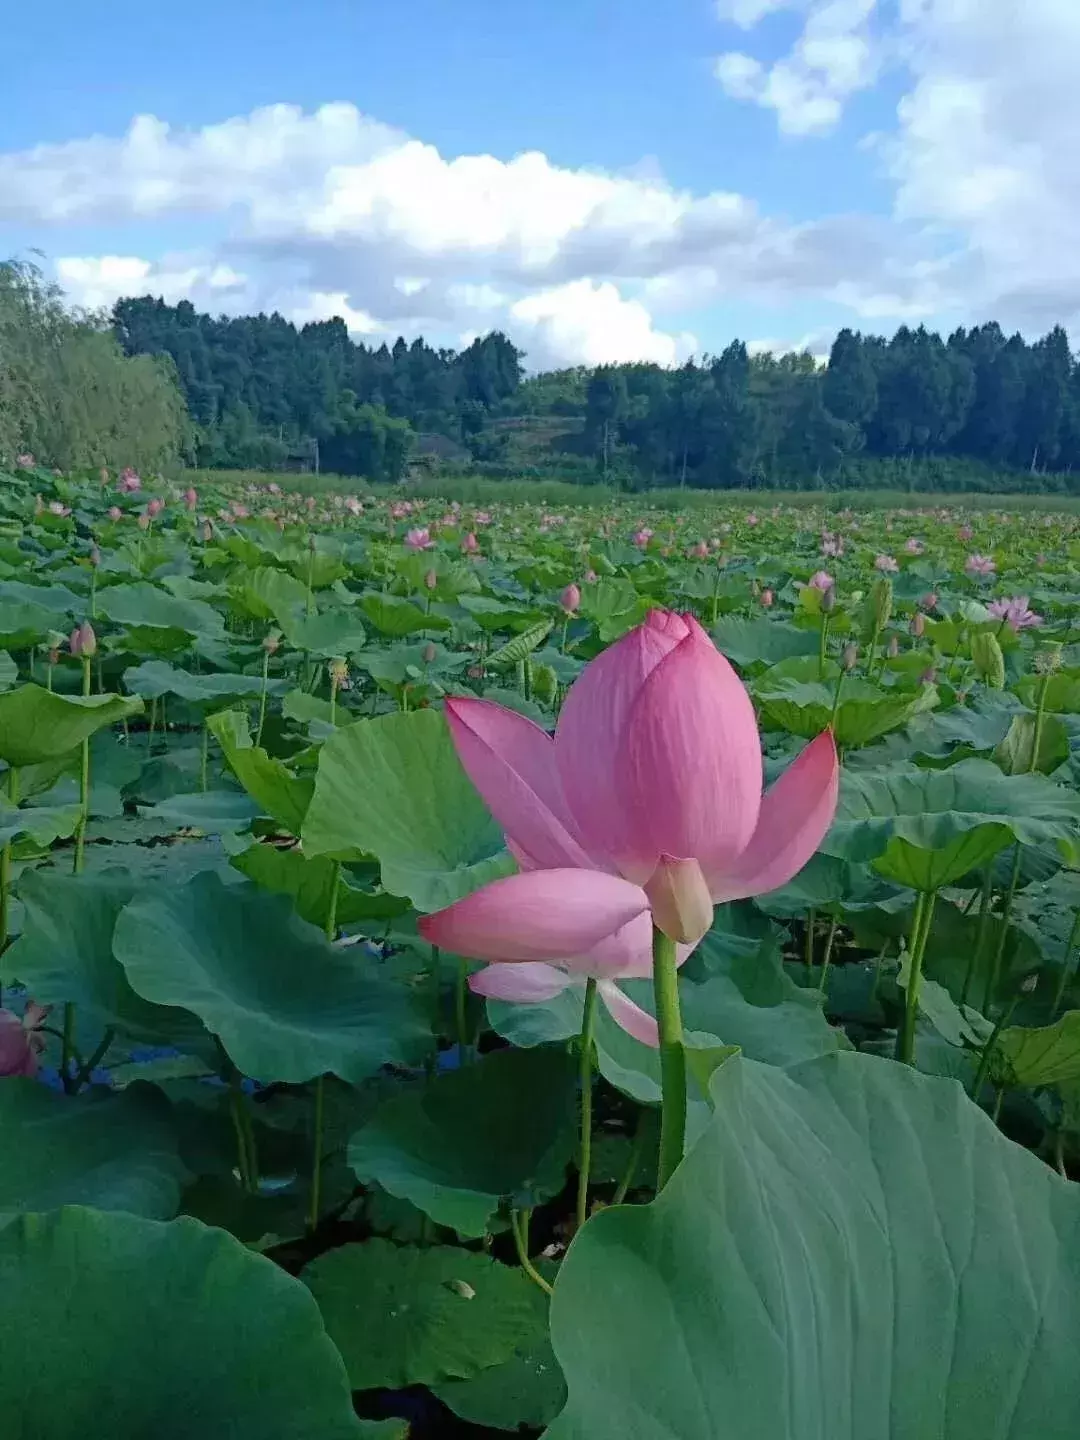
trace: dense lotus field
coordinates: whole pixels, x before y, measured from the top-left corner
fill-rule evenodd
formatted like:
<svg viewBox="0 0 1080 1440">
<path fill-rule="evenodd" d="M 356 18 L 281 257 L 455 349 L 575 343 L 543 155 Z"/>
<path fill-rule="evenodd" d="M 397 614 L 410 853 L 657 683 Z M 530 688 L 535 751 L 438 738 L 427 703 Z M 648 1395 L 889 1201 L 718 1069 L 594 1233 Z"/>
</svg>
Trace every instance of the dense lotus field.
<svg viewBox="0 0 1080 1440">
<path fill-rule="evenodd" d="M 1080 521 L 956 509 L 855 513 L 727 503 L 680 517 L 633 501 L 607 508 L 469 507 L 383 496 L 192 490 L 124 475 L 54 476 L 27 459 L 0 479 L 0 984 L 0 1410 L 4 1440 L 331 1440 L 519 1433 L 592 1440 L 1066 1440 L 1080 1407 L 1080 1088 Z"/>
</svg>

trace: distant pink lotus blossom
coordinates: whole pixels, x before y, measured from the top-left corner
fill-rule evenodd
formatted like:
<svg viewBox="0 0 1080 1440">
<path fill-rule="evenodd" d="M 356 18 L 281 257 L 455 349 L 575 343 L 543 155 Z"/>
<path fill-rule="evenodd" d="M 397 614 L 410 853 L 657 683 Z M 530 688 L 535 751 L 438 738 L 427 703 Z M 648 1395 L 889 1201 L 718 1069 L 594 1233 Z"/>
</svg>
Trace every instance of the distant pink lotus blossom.
<svg viewBox="0 0 1080 1440">
<path fill-rule="evenodd" d="M 363 512 L 363 506 L 360 500 L 354 496 L 350 496 L 345 498 L 344 507 L 349 514 L 355 517 L 360 516 Z"/>
<path fill-rule="evenodd" d="M 842 537 L 825 534 L 822 539 L 821 546 L 821 553 L 828 558 L 838 558 L 843 556 L 844 550 L 844 545 Z"/>
<path fill-rule="evenodd" d="M 823 570 L 814 573 L 808 582 L 808 588 L 814 589 L 823 593 L 834 588 L 835 584 L 834 578 L 829 574 Z"/>
<path fill-rule="evenodd" d="M 594 570 L 590 569 L 585 572 L 584 578 L 586 583 L 596 583 L 598 579 L 597 573 Z"/>
<path fill-rule="evenodd" d="M 164 502 L 158 498 L 152 498 L 147 504 L 147 513 L 153 518 L 160 514 L 164 508 Z"/>
<path fill-rule="evenodd" d="M 390 510 L 391 519 L 401 519 L 410 515 L 413 510 L 413 506 L 411 502 L 405 501 L 399 501 L 392 504 Z"/>
<path fill-rule="evenodd" d="M 1044 622 L 1044 617 L 1030 610 L 1029 605 L 1029 597 L 1024 594 L 1006 599 L 995 600 L 988 605 L 988 612 L 996 619 L 1006 621 L 1014 631 L 1041 626 Z"/>
<path fill-rule="evenodd" d="M 137 522 L 139 529 L 145 531 L 149 530 L 151 523 L 151 516 L 144 511 L 137 516 Z"/>
<path fill-rule="evenodd" d="M 122 471 L 117 484 L 117 490 L 123 494 L 132 494 L 138 492 L 141 487 L 141 480 L 137 472 L 129 467 Z"/>
<path fill-rule="evenodd" d="M 8 1009 L 0 1009 L 0 1077 L 33 1077 L 37 1073 L 40 1055 L 46 1044 L 45 1036 L 40 1031 L 49 1012 L 49 1008 L 29 1001 L 21 1018 Z"/>
<path fill-rule="evenodd" d="M 996 562 L 992 557 L 974 553 L 968 557 L 964 568 L 970 577 L 990 577 L 996 573 Z"/>
<path fill-rule="evenodd" d="M 770 608 L 774 603 L 774 591 L 770 588 L 766 588 L 761 591 L 760 598 L 761 605 L 766 608 Z"/>
<path fill-rule="evenodd" d="M 654 530 L 644 527 L 635 532 L 632 538 L 632 543 L 637 547 L 643 549 L 647 547 L 654 534 Z"/>
<path fill-rule="evenodd" d="M 198 501 L 198 497 L 197 492 L 194 487 L 188 487 L 183 494 L 183 500 L 188 511 L 195 511 Z"/>
<path fill-rule="evenodd" d="M 899 569 L 899 565 L 897 561 L 893 556 L 883 553 L 876 556 L 874 563 L 875 568 L 882 573 L 897 573 Z"/>
<path fill-rule="evenodd" d="M 15 461 L 16 467 L 22 469 L 33 469 L 36 465 L 36 460 L 32 453 L 23 453 L 16 456 Z"/>
<path fill-rule="evenodd" d="M 694 559 L 704 559 L 708 558 L 709 552 L 706 542 L 702 540 L 697 542 L 689 547 L 686 552 L 687 558 Z"/>
<path fill-rule="evenodd" d="M 70 507 L 66 506 L 59 500 L 50 501 L 47 507 L 49 513 L 58 517 L 65 517 L 70 516 L 71 512 Z"/>
<path fill-rule="evenodd" d="M 616 1022 L 645 1044 L 658 1044 L 656 1021 L 627 997 L 617 981 L 650 976 L 653 923 L 675 940 L 680 964 L 712 923 L 713 905 L 770 891 L 786 883 L 810 860 L 832 821 L 838 797 L 838 761 L 830 731 L 813 740 L 769 791 L 762 797 L 762 755 L 753 706 L 739 678 L 692 615 L 657 611 L 590 662 L 567 694 L 554 737 L 522 715 L 485 700 L 454 697 L 445 704 L 448 723 L 460 761 L 504 831 L 521 872 L 487 885 L 440 912 L 420 917 L 418 929 L 429 943 L 490 963 L 468 982 L 475 992 L 519 1003 L 542 1003 L 591 977 Z"/>
<path fill-rule="evenodd" d="M 759 523 L 759 518 L 755 513 L 751 513 L 746 516 L 746 524 L 751 527 L 756 527 Z"/>
<path fill-rule="evenodd" d="M 109 507 L 107 515 L 111 521 L 116 522 L 120 521 L 123 517 L 123 511 L 116 505 Z"/>
<path fill-rule="evenodd" d="M 475 533 L 470 531 L 463 536 L 460 547 L 463 553 L 468 554 L 477 554 L 480 550 L 480 546 Z"/>
<path fill-rule="evenodd" d="M 564 588 L 559 597 L 560 605 L 567 614 L 572 614 L 579 609 L 581 602 L 581 593 L 579 587 L 574 583 L 570 583 Z"/>
<path fill-rule="evenodd" d="M 408 530 L 404 538 L 405 548 L 414 551 L 421 551 L 433 548 L 434 542 L 427 527 L 416 527 Z"/>
<path fill-rule="evenodd" d="M 912 555 L 918 555 L 924 553 L 925 549 L 925 545 L 922 540 L 915 536 L 911 536 L 905 541 L 904 548 L 905 553 Z"/>
<path fill-rule="evenodd" d="M 236 519 L 245 519 L 250 517 L 250 511 L 247 506 L 234 500 L 231 504 L 232 517 Z"/>
<path fill-rule="evenodd" d="M 965 522 L 958 527 L 957 532 L 958 538 L 963 542 L 968 542 L 973 538 L 974 532 L 970 524 Z"/>
<path fill-rule="evenodd" d="M 477 511 L 473 517 L 475 525 L 480 527 L 489 525 L 493 522 L 493 517 L 489 512 L 483 511 Z"/>
<path fill-rule="evenodd" d="M 928 611 L 936 609 L 938 602 L 938 597 L 936 593 L 929 592 L 918 599 L 918 603 L 923 610 Z"/>
<path fill-rule="evenodd" d="M 267 487 L 268 492 L 272 495 L 279 495 L 281 492 L 281 486 L 275 482 L 271 482 Z"/>
</svg>

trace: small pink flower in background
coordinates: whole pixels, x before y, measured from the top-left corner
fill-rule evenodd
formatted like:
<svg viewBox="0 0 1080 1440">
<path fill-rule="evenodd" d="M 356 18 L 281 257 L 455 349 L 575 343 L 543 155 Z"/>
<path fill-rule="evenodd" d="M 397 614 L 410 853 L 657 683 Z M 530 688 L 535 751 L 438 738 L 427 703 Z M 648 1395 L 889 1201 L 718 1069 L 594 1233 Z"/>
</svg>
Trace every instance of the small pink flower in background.
<svg viewBox="0 0 1080 1440">
<path fill-rule="evenodd" d="M 247 506 L 239 502 L 233 501 L 231 505 L 232 516 L 236 519 L 245 519 L 250 517 L 250 512 Z"/>
<path fill-rule="evenodd" d="M 437 572 L 433 569 L 429 569 L 425 574 L 424 579 L 425 587 L 430 590 L 434 590 L 437 586 L 438 581 Z"/>
<path fill-rule="evenodd" d="M 345 499 L 344 503 L 344 507 L 349 514 L 355 517 L 360 516 L 363 512 L 363 505 L 357 497 L 351 496 Z"/>
<path fill-rule="evenodd" d="M 411 502 L 405 501 L 399 501 L 393 503 L 390 510 L 391 518 L 396 519 L 401 519 L 411 515 L 414 507 Z"/>
<path fill-rule="evenodd" d="M 132 494 L 138 492 L 141 487 L 141 480 L 137 472 L 129 467 L 122 471 L 117 484 L 118 491 L 123 494 Z"/>
<path fill-rule="evenodd" d="M 70 507 L 65 506 L 61 501 L 50 501 L 47 507 L 49 513 L 58 517 L 68 517 L 71 513 Z"/>
<path fill-rule="evenodd" d="M 109 507 L 107 514 L 109 519 L 114 522 L 120 521 L 123 517 L 123 511 L 116 505 Z"/>
<path fill-rule="evenodd" d="M 874 565 L 877 570 L 884 573 L 897 573 L 899 569 L 898 561 L 892 556 L 887 554 L 880 554 L 875 558 Z"/>
<path fill-rule="evenodd" d="M 751 513 L 746 516 L 746 524 L 751 527 L 756 527 L 759 523 L 759 519 L 757 515 L 753 513 Z"/>
<path fill-rule="evenodd" d="M 814 589 L 823 593 L 826 591 L 834 588 L 835 584 L 834 578 L 825 571 L 820 570 L 810 577 L 808 584 L 808 588 Z"/>
<path fill-rule="evenodd" d="M 480 550 L 480 545 L 474 532 L 467 532 L 462 539 L 460 548 L 464 554 L 477 554 Z"/>
<path fill-rule="evenodd" d="M 271 482 L 267 487 L 268 492 L 272 495 L 279 495 L 281 492 L 281 487 L 275 482 Z"/>
<path fill-rule="evenodd" d="M 581 593 L 579 587 L 574 583 L 569 583 L 560 594 L 560 606 L 569 614 L 576 612 L 580 606 L 581 600 Z"/>
<path fill-rule="evenodd" d="M 404 538 L 405 548 L 414 551 L 420 551 L 433 548 L 434 544 L 429 531 L 426 527 L 418 527 L 408 530 Z"/>
<path fill-rule="evenodd" d="M 918 603 L 923 610 L 930 611 L 936 609 L 938 602 L 938 597 L 936 593 L 929 592 L 920 598 Z"/>
<path fill-rule="evenodd" d="M 585 582 L 590 584 L 598 582 L 598 574 L 593 569 L 588 569 L 585 573 L 584 578 Z"/>
<path fill-rule="evenodd" d="M 23 453 L 16 456 L 15 461 L 16 467 L 22 469 L 33 469 L 36 465 L 36 461 L 34 456 L 29 453 Z"/>
<path fill-rule="evenodd" d="M 137 518 L 137 524 L 140 529 L 145 531 L 149 530 L 151 522 L 151 516 L 145 512 L 141 512 Z"/>
<path fill-rule="evenodd" d="M 843 556 L 844 550 L 844 545 L 842 537 L 825 534 L 822 539 L 821 546 L 821 553 L 825 556 L 831 558 L 838 558 Z"/>
<path fill-rule="evenodd" d="M 637 547 L 642 549 L 646 548 L 654 533 L 652 529 L 644 527 L 635 532 L 632 538 L 632 543 Z"/>
<path fill-rule="evenodd" d="M 922 540 L 915 536 L 911 536 L 905 541 L 904 548 L 905 553 L 912 555 L 918 555 L 924 553 L 925 546 Z"/>
<path fill-rule="evenodd" d="M 446 718 L 461 762 L 503 830 L 521 870 L 418 922 L 423 938 L 455 953 L 490 962 L 469 981 L 474 992 L 519 1003 L 541 1003 L 591 976 L 615 1021 L 645 1044 L 658 1044 L 656 1021 L 619 990 L 618 980 L 651 976 L 653 923 L 676 942 L 680 964 L 711 925 L 714 904 L 765 893 L 787 883 L 811 858 L 832 821 L 838 794 L 838 760 L 831 732 L 817 736 L 763 797 L 761 747 L 752 702 L 737 675 L 692 615 L 653 610 L 646 620 L 590 662 L 569 691 L 553 737 L 525 717 L 486 700 L 454 697 L 446 703 Z"/>
<path fill-rule="evenodd" d="M 702 540 L 687 548 L 687 558 L 694 559 L 703 559 L 708 558 L 709 550 L 706 542 Z"/>
<path fill-rule="evenodd" d="M 0 1077 L 33 1077 L 37 1074 L 39 1056 L 45 1048 L 46 1040 L 40 1029 L 49 1013 L 49 1007 L 44 1007 L 33 1001 L 28 1001 L 22 1019 L 7 1009 L 0 1009 Z"/>
<path fill-rule="evenodd" d="M 973 538 L 974 532 L 970 524 L 965 522 L 958 527 L 957 536 L 962 542 L 968 542 Z"/>
<path fill-rule="evenodd" d="M 771 588 L 766 588 L 761 591 L 760 598 L 761 605 L 766 608 L 770 608 L 774 602 L 774 592 Z"/>
<path fill-rule="evenodd" d="M 84 621 L 81 625 L 72 631 L 69 638 L 69 648 L 72 655 L 79 658 L 91 658 L 97 653 L 97 641 L 95 632 L 89 621 Z"/>
<path fill-rule="evenodd" d="M 477 511 L 474 516 L 474 525 L 479 526 L 486 526 L 491 524 L 493 519 L 492 515 L 488 512 L 484 511 Z"/>
<path fill-rule="evenodd" d="M 992 557 L 973 553 L 968 558 L 965 564 L 965 569 L 968 575 L 974 577 L 986 577 L 993 576 L 996 572 L 996 562 Z"/>
<path fill-rule="evenodd" d="M 152 498 L 147 504 L 147 512 L 152 519 L 161 513 L 164 508 L 164 502 L 158 498 Z"/>
<path fill-rule="evenodd" d="M 194 511 L 198 502 L 198 497 L 197 492 L 194 487 L 188 487 L 183 494 L 183 499 L 187 510 Z"/>
<path fill-rule="evenodd" d="M 991 602 L 987 607 L 990 614 L 996 619 L 1006 621 L 1014 631 L 1041 626 L 1045 618 L 1029 609 L 1029 596 L 1021 595 Z"/>
</svg>

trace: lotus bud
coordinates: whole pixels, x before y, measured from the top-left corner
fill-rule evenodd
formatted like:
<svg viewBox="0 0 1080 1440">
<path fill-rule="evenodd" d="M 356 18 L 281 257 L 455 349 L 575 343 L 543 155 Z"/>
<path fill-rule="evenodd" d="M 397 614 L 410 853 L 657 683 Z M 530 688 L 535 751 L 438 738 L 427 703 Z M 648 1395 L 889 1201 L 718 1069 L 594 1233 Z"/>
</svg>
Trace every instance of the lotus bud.
<svg viewBox="0 0 1080 1440">
<path fill-rule="evenodd" d="M 773 590 L 770 588 L 766 588 L 761 591 L 760 598 L 761 605 L 765 608 L 771 608 L 775 599 Z"/>
<path fill-rule="evenodd" d="M 910 632 L 913 637 L 920 638 L 925 634 L 925 616 L 921 611 L 917 611 L 912 617 L 910 623 Z"/>
<path fill-rule="evenodd" d="M 930 685 L 936 684 L 937 674 L 935 667 L 929 667 L 920 674 L 919 679 L 919 684 Z"/>
<path fill-rule="evenodd" d="M 138 527 L 144 531 L 149 529 L 151 522 L 151 517 L 148 512 L 144 512 L 140 513 L 137 519 Z"/>
<path fill-rule="evenodd" d="M 147 512 L 152 519 L 160 514 L 164 508 L 164 502 L 158 498 L 153 498 L 148 501 L 147 508 Z"/>
<path fill-rule="evenodd" d="M 880 576 L 873 584 L 870 591 L 869 601 L 875 630 L 879 632 L 885 628 L 891 618 L 893 605 L 893 589 L 891 580 L 886 576 Z"/>
<path fill-rule="evenodd" d="M 92 566 L 96 568 L 100 566 L 102 559 L 101 552 L 97 545 L 93 545 L 89 553 L 89 561 Z"/>
<path fill-rule="evenodd" d="M 1005 667 L 1004 656 L 996 635 L 989 631 L 980 631 L 973 634 L 971 640 L 971 652 L 976 671 L 986 684 L 995 689 L 1003 689 L 1005 685 Z"/>
<path fill-rule="evenodd" d="M 887 654 L 889 658 L 896 658 L 899 654 L 899 638 L 894 634 L 890 636 L 887 648 Z"/>
<path fill-rule="evenodd" d="M 931 611 L 937 608 L 938 602 L 938 597 L 936 593 L 930 592 L 921 597 L 918 604 L 926 611 Z"/>
<path fill-rule="evenodd" d="M 69 648 L 72 655 L 78 657 L 88 659 L 93 657 L 97 650 L 97 642 L 95 632 L 88 621 L 84 621 L 81 625 L 71 632 L 69 639 Z"/>
<path fill-rule="evenodd" d="M 434 662 L 437 656 L 437 650 L 434 642 L 429 641 L 424 646 L 422 652 L 422 658 L 425 664 L 429 665 Z"/>
<path fill-rule="evenodd" d="M 569 583 L 560 594 L 560 604 L 568 615 L 577 611 L 581 602 L 581 593 L 579 587 L 574 583 Z"/>
<path fill-rule="evenodd" d="M 437 587 L 438 579 L 435 569 L 428 569 L 424 576 L 424 581 L 425 587 L 429 590 L 433 590 Z"/>
<path fill-rule="evenodd" d="M 823 614 L 828 615 L 832 614 L 836 608 L 836 601 L 835 586 L 831 585 L 824 589 L 821 594 L 820 609 Z"/>
<path fill-rule="evenodd" d="M 551 666 L 543 664 L 532 664 L 532 694 L 542 704 L 549 706 L 553 705 L 558 692 L 558 678 L 555 671 Z"/>
<path fill-rule="evenodd" d="M 280 633 L 276 631 L 269 631 L 262 641 L 262 649 L 269 655 L 275 654 L 280 647 L 281 639 Z"/>
<path fill-rule="evenodd" d="M 123 519 L 123 513 L 120 507 L 113 505 L 108 508 L 107 514 L 109 519 L 115 523 Z"/>
<path fill-rule="evenodd" d="M 845 645 L 842 654 L 842 662 L 843 668 L 847 673 L 854 669 L 857 662 L 858 654 L 858 648 L 855 642 L 853 641 Z"/>
<path fill-rule="evenodd" d="M 189 487 L 183 492 L 183 497 L 186 508 L 191 512 L 196 508 L 198 499 L 197 492 L 194 487 Z"/>
</svg>

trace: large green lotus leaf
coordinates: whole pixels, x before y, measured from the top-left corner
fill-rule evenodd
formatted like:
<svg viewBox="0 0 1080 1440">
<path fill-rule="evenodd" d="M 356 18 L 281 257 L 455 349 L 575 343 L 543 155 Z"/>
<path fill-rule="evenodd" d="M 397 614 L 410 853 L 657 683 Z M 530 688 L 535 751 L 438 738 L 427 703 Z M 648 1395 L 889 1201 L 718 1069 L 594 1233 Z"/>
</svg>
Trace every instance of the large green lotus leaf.
<svg viewBox="0 0 1080 1440">
<path fill-rule="evenodd" d="M 0 1129 L 9 1161 L 0 1168 L 0 1226 L 19 1213 L 51 1210 L 67 1204 L 87 1204 L 102 1210 L 123 1210 L 159 1219 L 171 1218 L 178 1209 L 181 1184 L 187 1174 L 180 1160 L 169 1102 L 152 1085 L 136 1084 L 116 1095 L 95 1089 L 70 1098 L 27 1079 L 9 1078 L 0 1085 Z"/>
<path fill-rule="evenodd" d="M 69 1000 L 75 1003 L 76 1039 L 84 1053 L 93 1049 L 110 1026 L 121 1039 L 205 1051 L 210 1043 L 203 1026 L 188 1012 L 150 1003 L 134 992 L 113 953 L 113 935 L 118 915 L 137 891 L 137 883 L 125 872 L 102 876 L 71 876 L 40 870 L 26 873 L 20 881 L 19 895 L 25 909 L 22 933 L 0 959 L 0 976 L 5 984 L 20 982 L 39 1003 L 60 1008 Z"/>
<path fill-rule="evenodd" d="M 373 893 L 356 889 L 339 872 L 338 864 L 326 857 L 309 857 L 298 847 L 280 849 L 275 845 L 257 843 L 233 857 L 231 865 L 263 888 L 292 897 L 297 913 L 305 920 L 323 929 L 330 915 L 331 899 L 336 885 L 335 915 L 339 926 L 366 920 L 390 920 L 402 915 L 410 908 L 407 900 L 384 893 Z"/>
<path fill-rule="evenodd" d="M 1009 1027 L 1002 1030 L 995 1045 L 993 1060 L 994 1071 L 1012 1084 L 1032 1087 L 1072 1082 L 1080 1079 L 1080 1010 L 1069 1010 L 1052 1025 L 1044 1027 Z"/>
<path fill-rule="evenodd" d="M 39 643 L 57 627 L 58 617 L 51 609 L 35 601 L 31 603 L 7 600 L 0 600 L 0 646 L 12 650 L 22 650 Z"/>
<path fill-rule="evenodd" d="M 754 899 L 755 905 L 767 914 L 787 919 L 803 917 L 809 908 L 832 910 L 841 905 L 867 903 L 890 892 L 867 866 L 850 864 L 836 857 L 818 852 L 789 884 Z"/>
<path fill-rule="evenodd" d="M 147 581 L 107 587 L 98 592 L 97 610 L 115 623 L 131 626 L 140 630 L 159 629 L 184 631 L 189 635 L 221 635 L 224 631 L 223 617 L 204 601 L 179 599 Z"/>
<path fill-rule="evenodd" d="M 419 910 L 436 911 L 515 868 L 504 850 L 502 835 L 459 763 L 443 715 L 429 710 L 359 721 L 342 729 L 325 742 L 320 753 L 314 797 L 303 823 L 302 840 L 307 855 L 329 854 L 349 858 L 373 854 L 381 861 L 383 886 L 392 893 L 409 897 Z"/>
<path fill-rule="evenodd" d="M 363 648 L 366 642 L 366 633 L 361 623 L 348 609 L 324 611 L 310 616 L 299 614 L 289 617 L 283 628 L 289 644 L 295 648 L 319 656 L 331 658 L 349 656 Z"/>
<path fill-rule="evenodd" d="M 410 601 L 402 597 L 374 592 L 366 592 L 358 603 L 365 617 L 380 633 L 395 638 L 427 630 L 446 630 L 451 628 L 451 622 L 442 615 L 426 612 Z"/>
<path fill-rule="evenodd" d="M 146 816 L 160 822 L 167 827 L 196 830 L 206 834 L 223 834 L 246 830 L 259 813 L 259 809 L 247 793 L 231 790 L 215 790 L 173 795 L 144 810 Z"/>
<path fill-rule="evenodd" d="M 569 1385 L 569 1406 L 547 1435 L 558 1440 L 914 1440 L 1072 1440 L 1080 1399 L 1074 1340 L 1080 1326 L 1080 1192 L 999 1132 L 958 1086 L 869 1056 L 842 1052 L 786 1071 L 736 1057 L 712 1079 L 715 1117 L 659 1199 L 649 1206 L 615 1207 L 593 1218 L 574 1242 L 557 1280 L 551 1318 L 553 1344 Z"/>
<path fill-rule="evenodd" d="M 1080 667 L 1061 668 L 1049 677 L 1043 690 L 1043 677 L 1034 674 L 1021 677 L 1015 687 L 1017 693 L 1025 704 L 1034 709 L 1039 701 L 1040 692 L 1044 693 L 1044 709 L 1051 713 L 1080 714 Z"/>
<path fill-rule="evenodd" d="M 988 755 L 1004 739 L 1019 704 L 1010 692 L 987 691 L 977 696 L 971 706 L 961 706 L 918 716 L 912 723 L 908 732 L 913 745 L 914 753 L 932 762 L 947 763 L 979 754 Z"/>
<path fill-rule="evenodd" d="M 472 1379 L 443 1381 L 432 1386 L 435 1394 L 458 1416 L 474 1425 L 516 1431 L 522 1426 L 538 1428 L 551 1424 L 566 1403 L 566 1384 L 550 1343 L 545 1315 L 540 1339 L 518 1345 L 512 1358 L 499 1365 L 486 1368 Z M 533 1285 L 537 1307 L 545 1304 L 539 1288 Z"/>
<path fill-rule="evenodd" d="M 259 566 L 253 569 L 242 572 L 240 582 L 233 587 L 233 601 L 247 614 L 257 619 L 272 620 L 283 630 L 296 611 L 305 609 L 308 599 L 307 586 L 285 572 L 270 566 Z"/>
<path fill-rule="evenodd" d="M 1013 834 L 1008 825 L 989 822 L 974 827 L 933 848 L 914 844 L 898 835 L 891 837 L 883 853 L 872 862 L 874 870 L 883 877 L 898 884 L 922 891 L 938 890 L 943 886 L 955 884 L 965 876 L 979 869 L 1001 850 L 1013 842 Z"/>
<path fill-rule="evenodd" d="M 1080 795 L 1040 775 L 1005 776 L 996 765 L 981 759 L 966 759 L 945 770 L 922 770 L 910 765 L 898 765 L 875 771 L 843 771 L 836 819 L 821 848 L 826 852 L 853 861 L 871 860 L 884 853 L 893 835 L 930 850 L 944 846 L 979 825 L 999 823 L 1009 827 L 1015 839 L 1029 845 L 1073 834 L 1080 823 Z"/>
<path fill-rule="evenodd" d="M 57 616 L 83 617 L 87 601 L 63 585 L 57 583 L 41 584 L 29 584 L 22 581 L 7 579 L 0 582 L 0 602 L 11 602 L 42 606 Z"/>
<path fill-rule="evenodd" d="M 544 1335 L 546 1318 L 529 1293 L 535 1287 L 523 1272 L 476 1253 L 444 1246 L 411 1247 L 376 1238 L 330 1250 L 307 1266 L 301 1273 L 319 1304 L 329 1335 L 341 1351 L 354 1389 L 430 1384 L 449 1378 L 469 1378 L 512 1357 L 517 1346 L 536 1341 Z"/>
<path fill-rule="evenodd" d="M 241 1072 L 267 1082 L 303 1083 L 329 1071 L 354 1084 L 388 1064 L 416 1064 L 430 1047 L 430 1021 L 420 997 L 386 979 L 354 952 L 330 945 L 316 929 L 297 918 L 287 898 L 269 895 L 250 884 L 226 886 L 216 875 L 202 873 L 183 886 L 138 897 L 119 916 L 112 946 L 134 989 L 148 1000 L 192 1011 L 220 1040 Z"/>
<path fill-rule="evenodd" d="M 56 839 L 70 837 L 77 827 L 82 815 L 82 808 L 77 804 L 17 807 L 0 798 L 0 844 L 6 844 L 20 836 L 27 836 L 36 846 L 49 847 Z M 94 813 L 93 802 L 90 813 Z"/>
<path fill-rule="evenodd" d="M 0 694 L 0 758 L 17 767 L 43 762 L 67 754 L 100 729 L 142 712 L 142 699 L 109 694 L 86 697 L 59 695 L 31 683 Z"/>
<path fill-rule="evenodd" d="M 350 1140 L 347 1160 L 363 1183 L 376 1182 L 391 1194 L 409 1201 L 438 1222 L 469 1236 L 483 1236 L 502 1203 L 529 1209 L 563 1189 L 567 1164 L 574 1150 L 576 1125 L 577 1061 L 563 1048 L 542 1048 L 530 1050 L 502 1050 L 485 1056 L 480 1062 L 439 1076 L 427 1087 L 388 1100 Z"/>
<path fill-rule="evenodd" d="M 221 746 L 227 762 L 242 785 L 263 812 L 273 817 L 293 834 L 299 835 L 315 787 L 312 779 L 295 777 L 283 761 L 269 755 L 267 751 L 255 745 L 251 736 L 248 717 L 246 711 L 231 710 L 220 712 L 207 720 L 208 727 Z"/>
<path fill-rule="evenodd" d="M 0 690 L 7 690 L 17 683 L 18 677 L 18 666 L 14 659 L 5 651 L 0 650 Z"/>
<path fill-rule="evenodd" d="M 150 660 L 125 670 L 123 680 L 126 689 L 147 699 L 174 694 L 192 703 L 211 704 L 244 697 L 260 697 L 263 685 L 261 675 L 229 674 L 195 674 L 157 660 Z M 288 688 L 288 681 L 277 679 L 266 682 L 267 694 L 281 694 Z"/>
<path fill-rule="evenodd" d="M 1069 734 L 1061 719 L 1054 715 L 1044 715 L 1040 733 L 1038 755 L 1035 756 L 1036 716 L 1022 713 L 1013 717 L 1006 735 L 994 750 L 993 758 L 1006 775 L 1025 774 L 1035 770 L 1043 774 L 1050 774 L 1070 758 Z"/>
<path fill-rule="evenodd" d="M 501 600 L 488 595 L 466 593 L 459 596 L 458 603 L 473 621 L 483 629 L 491 633 L 509 630 L 518 631 L 527 629 L 544 619 L 542 611 L 534 606 L 515 597 L 507 600 Z"/>
<path fill-rule="evenodd" d="M 78 1206 L 47 1214 L 24 1216 L 0 1232 L 0 1392 L 4 1400 L 4 1434 L 12 1440 L 81 1440 L 106 1434 L 114 1440 L 352 1440 L 361 1436 L 342 1359 L 327 1336 L 314 1301 L 304 1285 L 221 1230 L 185 1218 L 165 1223 Z"/>
<path fill-rule="evenodd" d="M 713 628 L 712 635 L 720 651 L 742 668 L 758 664 L 772 665 L 797 656 L 815 655 L 818 651 L 818 637 L 814 632 L 799 628 L 781 620 L 751 619 L 731 615 L 721 618 Z"/>
</svg>

